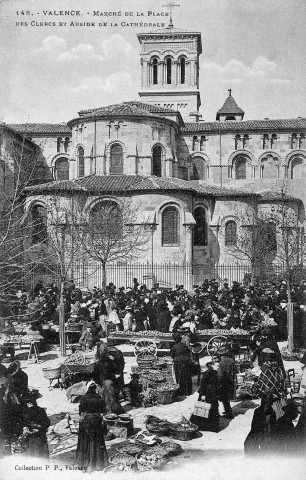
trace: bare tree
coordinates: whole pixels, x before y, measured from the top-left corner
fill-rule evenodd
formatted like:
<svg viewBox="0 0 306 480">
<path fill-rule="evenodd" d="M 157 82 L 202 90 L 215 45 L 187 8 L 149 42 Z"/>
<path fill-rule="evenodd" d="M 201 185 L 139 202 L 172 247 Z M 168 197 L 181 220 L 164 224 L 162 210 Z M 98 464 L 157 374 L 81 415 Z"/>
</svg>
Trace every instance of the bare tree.
<svg viewBox="0 0 306 480">
<path fill-rule="evenodd" d="M 105 290 L 106 284 L 106 268 L 107 264 L 117 262 L 128 262 L 139 258 L 148 248 L 148 244 L 151 234 L 151 230 L 145 217 L 145 212 L 141 212 L 138 204 L 130 198 L 121 198 L 118 203 L 111 200 L 98 200 L 88 213 L 84 210 L 75 213 L 79 223 L 86 225 L 86 235 L 83 239 L 83 250 L 88 258 L 100 263 L 102 268 L 102 289 Z"/>
<path fill-rule="evenodd" d="M 0 127 L 0 246 L 0 297 L 2 314 L 8 303 L 8 295 L 14 289 L 21 286 L 24 275 L 31 270 L 33 266 L 31 261 L 25 260 L 23 240 L 27 232 L 24 224 L 25 212 L 25 198 L 23 194 L 24 188 L 35 183 L 42 181 L 45 176 L 42 172 L 48 172 L 39 148 L 25 137 L 3 124 Z"/>
<path fill-rule="evenodd" d="M 294 285 L 297 280 L 298 267 L 303 265 L 305 252 L 305 243 L 306 239 L 303 224 L 303 214 L 297 206 L 296 199 L 287 195 L 285 189 L 279 191 L 277 201 L 269 208 L 262 209 L 260 213 L 261 220 L 270 230 L 270 237 L 272 240 L 274 262 L 279 262 L 282 266 L 282 276 L 286 281 L 288 302 L 287 303 L 288 350 L 292 353 L 293 345 L 293 309 L 291 293 Z"/>
</svg>

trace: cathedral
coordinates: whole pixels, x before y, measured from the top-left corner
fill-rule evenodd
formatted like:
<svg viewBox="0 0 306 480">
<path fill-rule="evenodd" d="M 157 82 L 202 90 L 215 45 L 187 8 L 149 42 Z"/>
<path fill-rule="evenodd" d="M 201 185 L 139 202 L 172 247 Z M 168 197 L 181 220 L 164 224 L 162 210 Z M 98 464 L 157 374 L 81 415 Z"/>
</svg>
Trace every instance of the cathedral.
<svg viewBox="0 0 306 480">
<path fill-rule="evenodd" d="M 27 212 L 33 215 L 43 215 L 43 210 L 53 197 L 73 197 L 76 203 L 84 190 L 88 195 L 85 207 L 89 211 L 102 202 L 119 205 L 123 197 L 130 197 L 141 210 L 143 220 L 152 230 L 148 248 L 137 261 L 143 263 L 191 265 L 194 272 L 209 268 L 217 264 L 231 264 L 236 261 L 233 251 L 245 219 L 237 212 L 247 212 L 251 209 L 273 207 L 279 200 L 279 191 L 285 192 L 299 227 L 303 225 L 304 217 L 306 166 L 306 118 L 269 120 L 244 120 L 245 113 L 233 97 L 240 93 L 229 90 L 223 105 L 216 105 L 216 120 L 212 122 L 201 121 L 201 95 L 199 81 L 199 60 L 202 52 L 201 33 L 175 28 L 170 21 L 169 27 L 152 32 L 138 34 L 140 49 L 140 87 L 138 100 L 79 111 L 78 116 L 62 124 L 21 124 L 9 125 L 12 129 L 25 135 L 39 147 L 52 179 L 47 181 L 44 169 L 40 167 L 43 182 L 27 189 Z"/>
</svg>

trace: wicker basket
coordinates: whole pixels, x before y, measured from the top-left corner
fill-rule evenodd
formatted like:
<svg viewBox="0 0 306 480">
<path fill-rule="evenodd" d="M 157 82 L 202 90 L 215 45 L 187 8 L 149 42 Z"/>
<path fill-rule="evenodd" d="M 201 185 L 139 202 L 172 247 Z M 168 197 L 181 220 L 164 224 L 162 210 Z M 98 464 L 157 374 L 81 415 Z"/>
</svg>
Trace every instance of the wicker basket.
<svg viewBox="0 0 306 480">
<path fill-rule="evenodd" d="M 170 432 L 172 437 L 178 440 L 186 441 L 192 439 L 197 431 L 199 430 L 198 426 L 191 424 L 191 428 L 182 430 L 176 427 L 171 427 Z"/>
<path fill-rule="evenodd" d="M 163 405 L 172 403 L 176 392 L 177 387 L 172 390 L 155 390 L 157 397 L 157 401 L 158 403 Z"/>
<path fill-rule="evenodd" d="M 59 367 L 51 368 L 47 368 L 47 367 L 42 369 L 43 374 L 45 378 L 51 380 L 55 379 L 59 379 L 61 376 L 61 366 L 57 366 Z"/>
</svg>

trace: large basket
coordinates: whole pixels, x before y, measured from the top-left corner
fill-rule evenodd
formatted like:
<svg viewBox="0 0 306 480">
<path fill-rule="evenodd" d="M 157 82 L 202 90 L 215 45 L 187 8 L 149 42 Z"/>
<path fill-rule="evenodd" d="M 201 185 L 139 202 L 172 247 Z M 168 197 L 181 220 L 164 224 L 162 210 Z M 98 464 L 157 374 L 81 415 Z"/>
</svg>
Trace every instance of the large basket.
<svg viewBox="0 0 306 480">
<path fill-rule="evenodd" d="M 199 427 L 193 424 L 192 423 L 189 429 L 182 429 L 181 430 L 179 426 L 174 426 L 170 428 L 170 432 L 172 437 L 178 440 L 187 441 L 187 440 L 191 440 L 199 429 Z"/>
<path fill-rule="evenodd" d="M 59 379 L 61 376 L 61 366 L 57 366 L 59 367 L 51 368 L 46 368 L 48 367 L 42 368 L 42 371 L 45 378 L 51 380 L 55 379 Z"/>
<path fill-rule="evenodd" d="M 158 403 L 163 405 L 172 403 L 176 392 L 176 386 L 174 389 L 170 390 L 155 390 L 157 398 L 157 401 Z"/>
</svg>

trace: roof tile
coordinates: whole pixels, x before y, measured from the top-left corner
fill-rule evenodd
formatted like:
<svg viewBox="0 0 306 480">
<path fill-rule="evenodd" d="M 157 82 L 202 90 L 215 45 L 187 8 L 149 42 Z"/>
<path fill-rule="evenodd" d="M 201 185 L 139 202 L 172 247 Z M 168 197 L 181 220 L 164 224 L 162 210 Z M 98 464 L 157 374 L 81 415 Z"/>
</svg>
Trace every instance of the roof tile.
<svg viewBox="0 0 306 480">
<path fill-rule="evenodd" d="M 71 134 L 71 130 L 67 124 L 61 124 L 39 123 L 27 123 L 23 124 L 9 124 L 9 126 L 17 131 L 22 134 L 29 136 L 37 134 L 64 134 L 68 135 Z"/>
<path fill-rule="evenodd" d="M 233 132 L 259 130 L 279 130 L 277 131 L 285 130 L 291 130 L 306 129 L 306 118 L 298 118 L 294 119 L 286 119 L 264 120 L 233 121 L 221 122 L 210 122 L 185 123 L 185 125 L 181 130 L 183 134 L 202 132 L 212 133 L 223 132 Z"/>
</svg>

